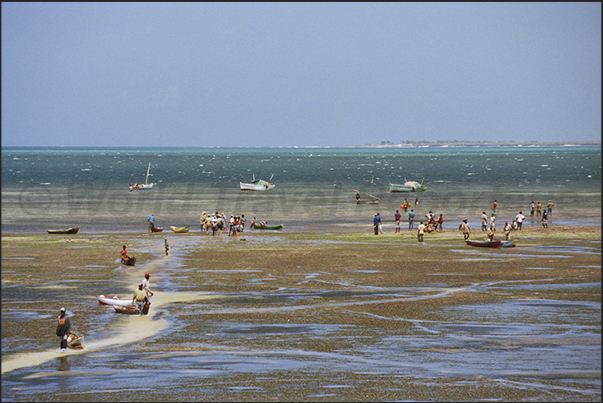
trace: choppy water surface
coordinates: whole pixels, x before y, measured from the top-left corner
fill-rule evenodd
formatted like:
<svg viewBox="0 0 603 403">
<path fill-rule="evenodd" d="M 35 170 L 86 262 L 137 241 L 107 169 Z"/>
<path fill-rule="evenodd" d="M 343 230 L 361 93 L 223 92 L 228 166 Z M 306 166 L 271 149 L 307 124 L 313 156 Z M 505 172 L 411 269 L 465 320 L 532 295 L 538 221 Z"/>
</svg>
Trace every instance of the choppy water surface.
<svg viewBox="0 0 603 403">
<path fill-rule="evenodd" d="M 242 214 L 302 228 L 307 220 L 328 220 L 332 222 L 357 224 L 369 222 L 375 211 L 390 219 L 403 200 L 419 197 L 419 204 L 413 206 L 419 218 L 430 210 L 444 215 L 445 225 L 453 225 L 467 217 L 474 228 L 478 227 L 482 210 L 490 211 L 494 199 L 499 203 L 498 220 L 513 219 L 520 210 L 528 217 L 524 226 L 541 225 L 539 220 L 530 220 L 528 211 L 531 200 L 545 204 L 551 199 L 556 203 L 550 224 L 578 223 L 587 225 L 600 224 L 601 184 L 601 147 L 527 147 L 453 148 L 431 147 L 397 149 L 373 148 L 322 149 L 268 148 L 230 149 L 210 148 L 188 149 L 2 149 L 2 231 L 10 232 L 44 231 L 48 229 L 80 225 L 82 232 L 108 232 L 117 226 L 123 231 L 145 230 L 147 216 L 154 213 L 159 226 L 196 226 L 202 211 Z M 239 181 L 250 181 L 253 176 L 267 180 L 272 176 L 277 188 L 267 192 L 240 192 Z M 403 183 L 404 179 L 423 181 L 429 190 L 418 194 L 389 193 L 389 183 Z M 143 183 L 149 161 L 151 165 L 151 181 L 158 185 L 150 191 L 128 192 L 128 184 Z M 381 199 L 380 205 L 357 205 L 354 201 L 355 191 L 373 194 Z"/>
</svg>

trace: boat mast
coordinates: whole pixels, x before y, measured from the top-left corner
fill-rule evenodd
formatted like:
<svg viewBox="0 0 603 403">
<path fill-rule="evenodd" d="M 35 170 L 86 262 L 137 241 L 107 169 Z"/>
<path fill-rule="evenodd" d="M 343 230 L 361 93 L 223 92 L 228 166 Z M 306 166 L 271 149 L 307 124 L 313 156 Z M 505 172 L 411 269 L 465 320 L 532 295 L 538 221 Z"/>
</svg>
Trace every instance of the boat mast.
<svg viewBox="0 0 603 403">
<path fill-rule="evenodd" d="M 148 168 L 145 181 L 145 185 L 148 185 L 148 179 L 150 168 L 151 163 L 149 162 Z"/>
</svg>

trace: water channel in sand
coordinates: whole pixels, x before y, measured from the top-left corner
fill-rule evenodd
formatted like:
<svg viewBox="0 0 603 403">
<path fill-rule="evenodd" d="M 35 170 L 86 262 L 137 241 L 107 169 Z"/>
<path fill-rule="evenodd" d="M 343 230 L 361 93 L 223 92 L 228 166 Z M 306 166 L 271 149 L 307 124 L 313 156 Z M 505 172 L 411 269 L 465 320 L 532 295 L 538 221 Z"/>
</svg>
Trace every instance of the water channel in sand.
<svg viewBox="0 0 603 403">
<path fill-rule="evenodd" d="M 352 373 L 371 378 L 386 376 L 392 379 L 461 379 L 465 387 L 483 386 L 485 379 L 495 387 L 509 387 L 541 391 L 550 394 L 576 393 L 586 400 L 600 400 L 600 304 L 584 301 L 514 299 L 492 304 L 471 304 L 447 306 L 441 314 L 450 320 L 417 320 L 401 316 L 387 317 L 356 309 L 365 305 L 446 298 L 458 292 L 503 294 L 522 289 L 535 291 L 553 289 L 560 292 L 581 287 L 599 289 L 601 283 L 553 284 L 555 268 L 545 254 L 546 265 L 530 267 L 526 270 L 548 270 L 551 282 L 513 281 L 478 282 L 465 287 L 452 287 L 447 284 L 445 273 L 428 273 L 442 278 L 440 282 L 419 287 L 378 287 L 342 282 L 345 292 L 320 288 L 325 273 L 301 270 L 290 288 L 282 288 L 265 293 L 255 292 L 233 294 L 199 293 L 183 291 L 186 285 L 176 285 L 172 275 L 181 273 L 179 256 L 157 258 L 120 274 L 120 281 L 125 284 L 135 284 L 146 271 L 152 271 L 155 292 L 149 317 L 115 315 L 99 333 L 86 335 L 86 348 L 80 351 L 71 350 L 66 354 L 55 351 L 22 352 L 2 362 L 3 400 L 37 400 L 52 393 L 58 393 L 65 399 L 89 395 L 96 399 L 117 400 L 140 393 L 170 390 L 181 396 L 211 397 L 215 390 L 199 387 L 201 381 L 250 374 L 261 380 L 258 385 L 229 383 L 225 387 L 230 396 L 254 396 L 268 388 L 267 384 L 283 382 L 275 373 L 280 371 L 304 373 Z M 342 315 L 360 315 L 379 321 L 410 324 L 412 329 L 407 335 L 384 330 L 369 334 L 360 326 L 351 324 L 297 323 L 289 321 L 288 314 L 298 311 L 313 312 L 340 308 Z M 317 392 L 305 397 L 316 399 L 339 399 L 345 389 L 359 387 L 351 381 L 321 376 L 313 387 Z M 178 333 L 178 344 L 183 351 L 162 351 L 148 348 L 146 342 L 165 339 L 168 330 Z M 257 323 L 223 318 L 261 312 L 282 315 L 281 323 Z M 271 282 L 270 276 L 260 270 L 221 270 L 223 276 L 250 274 L 249 284 Z M 323 339 L 336 340 L 343 347 L 334 353 L 303 348 L 309 339 L 319 344 Z M 199 308 L 198 301 L 203 301 L 204 331 L 199 334 L 189 331 L 189 316 Z M 504 259 L 504 253 L 458 249 L 458 262 L 477 255 L 481 259 Z M 315 289 L 301 291 L 294 286 L 315 283 Z M 263 306 L 242 307 L 241 301 L 246 299 Z M 532 256 L 527 248 L 513 257 Z M 366 274 L 377 274 L 379 270 L 365 270 Z M 101 293 L 114 296 L 109 288 Z M 320 304 L 302 302 L 321 300 Z M 186 245 L 179 253 L 186 254 Z M 564 249 L 563 254 L 576 252 Z"/>
</svg>

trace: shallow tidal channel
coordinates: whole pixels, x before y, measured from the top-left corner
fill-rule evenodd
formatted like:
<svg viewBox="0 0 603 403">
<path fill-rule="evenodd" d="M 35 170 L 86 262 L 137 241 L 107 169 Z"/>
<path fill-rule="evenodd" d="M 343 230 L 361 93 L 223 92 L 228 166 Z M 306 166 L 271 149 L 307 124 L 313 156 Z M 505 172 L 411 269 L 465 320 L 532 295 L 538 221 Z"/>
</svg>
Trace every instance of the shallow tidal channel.
<svg viewBox="0 0 603 403">
<path fill-rule="evenodd" d="M 52 278 L 43 283 L 21 284 L 5 281 L 5 275 L 21 270 L 8 263 L 21 264 L 30 256 L 3 256 L 2 313 L 2 401 L 402 401 L 601 401 L 601 321 L 600 242 L 557 242 L 551 246 L 528 245 L 506 250 L 472 248 L 451 240 L 420 246 L 404 246 L 401 255 L 412 258 L 392 257 L 393 245 L 342 241 L 336 244 L 295 239 L 269 234 L 255 234 L 235 239 L 201 239 L 197 236 L 171 237 L 172 253 L 166 257 L 156 246 L 158 239 L 139 238 L 133 243 L 140 254 L 149 256 L 131 269 L 116 264 L 80 266 L 75 276 Z M 116 314 L 111 306 L 97 304 L 96 295 L 128 297 L 145 272 L 151 272 L 153 298 L 149 317 Z M 67 306 L 75 329 L 85 327 L 85 349 L 59 353 L 54 328 L 56 301 Z M 26 333 L 31 322 L 45 323 L 48 336 L 43 344 Z M 367 258 L 378 249 L 388 257 Z M 4 331 L 6 326 L 22 328 L 17 332 Z M 34 301 L 46 300 L 46 310 Z M 424 258 L 428 249 L 436 257 Z"/>
</svg>

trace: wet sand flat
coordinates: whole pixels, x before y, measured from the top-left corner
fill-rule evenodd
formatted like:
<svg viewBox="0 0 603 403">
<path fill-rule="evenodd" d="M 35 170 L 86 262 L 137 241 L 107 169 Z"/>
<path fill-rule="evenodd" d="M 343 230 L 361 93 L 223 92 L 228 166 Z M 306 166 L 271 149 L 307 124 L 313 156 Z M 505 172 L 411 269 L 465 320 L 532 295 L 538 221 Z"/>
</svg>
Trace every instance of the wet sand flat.
<svg viewBox="0 0 603 403">
<path fill-rule="evenodd" d="M 415 231 L 386 229 L 386 234 L 374 236 L 369 225 L 363 232 L 330 224 L 328 233 L 321 225 L 301 232 L 247 230 L 235 237 L 206 235 L 196 231 L 185 234 L 98 233 L 57 236 L 33 234 L 2 234 L 2 399 L 13 401 L 126 401 L 382 401 L 391 400 L 482 401 L 601 401 L 601 231 L 600 227 L 527 228 L 513 234 L 518 247 L 494 249 L 466 246 L 459 231 L 425 234 L 425 245 L 418 245 Z M 151 289 L 155 292 L 149 317 L 116 314 L 111 307 L 98 305 L 95 295 L 129 297 L 146 272 L 151 274 Z M 86 349 L 58 354 L 58 339 L 54 334 L 56 317 L 61 306 L 66 306 L 76 332 L 86 335 Z M 123 243 L 137 259 L 136 267 L 121 266 L 117 260 Z M 165 256 L 162 240 L 168 236 L 171 255 Z M 484 238 L 479 230 L 473 232 L 472 239 Z"/>
</svg>

